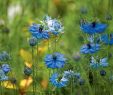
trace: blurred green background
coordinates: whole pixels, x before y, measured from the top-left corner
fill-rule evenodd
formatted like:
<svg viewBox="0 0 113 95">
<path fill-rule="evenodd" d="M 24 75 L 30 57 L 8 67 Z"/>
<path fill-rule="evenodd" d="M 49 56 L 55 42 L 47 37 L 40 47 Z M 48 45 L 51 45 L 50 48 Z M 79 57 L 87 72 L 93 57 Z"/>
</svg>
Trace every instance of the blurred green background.
<svg viewBox="0 0 113 95">
<path fill-rule="evenodd" d="M 10 62 L 12 69 L 13 74 L 12 75 L 17 78 L 18 86 L 20 82 L 24 77 L 23 71 L 25 63 L 29 57 L 26 58 L 23 54 L 24 52 L 27 56 L 26 51 L 27 53 L 31 53 L 31 49 L 28 42 L 28 38 L 30 37 L 28 30 L 29 25 L 33 22 L 37 22 L 40 20 L 42 20 L 45 15 L 48 15 L 52 17 L 52 18 L 56 18 L 60 20 L 63 24 L 65 29 L 65 33 L 57 44 L 57 49 L 68 57 L 69 61 L 69 65 L 67 65 L 66 69 L 69 68 L 67 69 L 75 68 L 75 71 L 77 71 L 81 72 L 83 77 L 86 79 L 86 83 L 84 86 L 80 87 L 74 88 L 75 94 L 73 95 L 112 95 L 113 93 L 112 88 L 113 90 L 113 83 L 111 84 L 106 80 L 108 80 L 108 76 L 111 74 L 113 65 L 112 64 L 113 60 L 112 57 L 109 61 L 110 63 L 110 67 L 106 69 L 108 73 L 108 75 L 107 76 L 103 78 L 99 76 L 98 71 L 94 71 L 96 84 L 92 86 L 88 84 L 88 74 L 86 65 L 89 61 L 87 57 L 79 54 L 80 47 L 85 43 L 86 43 L 86 39 L 87 35 L 80 31 L 80 20 L 82 19 L 86 19 L 89 21 L 93 21 L 96 19 L 102 22 L 105 22 L 109 24 L 109 26 L 107 30 L 107 32 L 113 32 L 113 21 L 106 21 L 106 16 L 111 15 L 113 15 L 113 0 L 0 0 L 0 51 L 6 51 L 10 54 L 12 58 Z M 47 77 L 48 79 L 49 70 L 44 66 L 44 62 L 40 61 L 38 73 L 39 74 L 37 78 L 39 84 L 37 89 L 39 93 L 48 91 L 52 92 L 51 90 L 51 86 L 45 90 L 41 86 L 40 82 Z M 42 95 L 70 95 L 69 92 L 69 87 L 65 88 L 67 89 L 63 88 L 61 89 L 60 94 L 51 94 L 53 93 L 47 94 L 39 94 Z M 6 89 L 5 92 L 10 93 L 8 94 L 3 94 L 6 95 L 12 95 L 13 91 L 11 90 L 12 91 Z M 106 55 L 107 54 L 102 51 L 97 54 L 100 56 Z M 41 61 L 47 52 L 47 50 L 45 50 L 41 57 Z M 46 45 L 42 43 L 41 46 L 42 51 L 40 52 L 43 52 L 43 48 Z M 27 95 L 33 95 L 31 94 L 30 94 L 30 90 L 29 89 Z M 113 51 L 112 46 L 109 51 L 109 53 L 111 49 Z M 18 90 L 17 93 L 19 93 Z M 79 59 L 80 56 L 80 61 Z M 96 89 L 95 91 L 93 90 Z M 19 94 L 14 94 L 17 95 Z"/>
</svg>

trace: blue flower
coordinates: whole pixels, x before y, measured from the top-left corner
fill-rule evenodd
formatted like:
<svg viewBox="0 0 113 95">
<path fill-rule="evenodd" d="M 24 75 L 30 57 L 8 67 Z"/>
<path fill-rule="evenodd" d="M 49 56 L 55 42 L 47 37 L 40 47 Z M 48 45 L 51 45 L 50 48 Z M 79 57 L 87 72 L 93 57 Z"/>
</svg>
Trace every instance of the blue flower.
<svg viewBox="0 0 113 95">
<path fill-rule="evenodd" d="M 46 16 L 44 20 L 45 24 L 46 23 L 48 30 L 49 31 L 55 35 L 58 35 L 59 33 L 63 33 L 64 26 L 63 28 L 61 24 L 58 20 L 54 19 L 50 18 L 52 17 Z"/>
<path fill-rule="evenodd" d="M 107 25 L 105 24 L 93 22 L 91 23 L 87 23 L 83 24 L 82 23 L 80 27 L 82 31 L 91 35 L 91 34 L 100 33 L 104 32 L 107 27 Z"/>
<path fill-rule="evenodd" d="M 51 76 L 50 81 L 50 82 L 55 86 L 59 88 L 67 86 L 68 82 L 68 79 L 64 78 L 64 76 L 59 75 L 61 74 L 55 73 Z"/>
<path fill-rule="evenodd" d="M 5 73 L 9 73 L 7 72 L 11 71 L 11 69 L 9 65 L 7 64 L 2 64 L 2 66 L 1 67 L 4 72 Z"/>
<path fill-rule="evenodd" d="M 3 61 L 10 60 L 10 56 L 6 51 L 2 51 L 4 52 L 0 53 L 0 61 Z"/>
<path fill-rule="evenodd" d="M 46 55 L 45 60 L 44 58 L 45 64 L 46 64 L 48 68 L 60 68 L 64 67 L 65 63 L 66 63 L 66 59 L 63 54 L 59 53 L 55 52 L 57 53 L 51 54 Z"/>
<path fill-rule="evenodd" d="M 108 65 L 107 58 L 103 58 L 101 59 L 100 60 L 100 66 L 105 67 L 109 66 Z"/>
<path fill-rule="evenodd" d="M 66 71 L 64 71 L 64 77 L 67 78 L 72 78 L 74 75 L 75 74 L 74 71 L 70 70 Z"/>
<path fill-rule="evenodd" d="M 86 54 L 90 54 L 94 53 L 100 49 L 100 45 L 98 44 L 88 43 L 90 44 L 86 44 L 81 47 L 80 52 Z"/>
<path fill-rule="evenodd" d="M 8 76 L 6 76 L 4 72 L 0 67 L 0 81 L 5 81 L 9 79 Z"/>
<path fill-rule="evenodd" d="M 105 34 L 101 36 L 101 40 L 106 44 L 109 45 L 113 45 L 113 34 L 108 34 L 110 35 L 107 34 Z"/>
<path fill-rule="evenodd" d="M 94 68 L 95 69 L 99 68 L 100 66 L 100 65 L 96 60 L 94 57 L 91 57 L 90 67 Z"/>
<path fill-rule="evenodd" d="M 107 58 L 103 58 L 98 61 L 93 57 L 91 58 L 90 67 L 91 67 L 96 69 L 100 67 L 107 67 L 108 65 Z"/>
<path fill-rule="evenodd" d="M 48 39 L 49 38 L 49 34 L 47 30 L 46 30 L 43 28 L 45 27 L 40 24 L 32 24 L 29 29 L 30 33 L 31 31 L 32 36 L 36 37 L 38 39 Z"/>
</svg>

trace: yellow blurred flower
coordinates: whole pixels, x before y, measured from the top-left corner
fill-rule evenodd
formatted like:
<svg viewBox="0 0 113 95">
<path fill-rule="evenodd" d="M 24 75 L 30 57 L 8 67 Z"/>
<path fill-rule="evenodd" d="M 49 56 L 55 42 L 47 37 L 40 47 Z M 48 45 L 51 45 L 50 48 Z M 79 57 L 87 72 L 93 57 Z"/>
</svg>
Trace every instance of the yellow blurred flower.
<svg viewBox="0 0 113 95">
<path fill-rule="evenodd" d="M 27 62 L 32 63 L 32 57 L 31 53 L 23 49 L 21 49 L 20 52 L 20 56 Z"/>
<path fill-rule="evenodd" d="M 17 88 L 15 84 L 11 83 L 11 81 L 4 81 L 1 83 L 1 87 L 2 86 L 9 89 L 16 89 Z"/>
<path fill-rule="evenodd" d="M 32 67 L 32 63 L 25 62 L 25 66 L 29 67 L 30 69 Z"/>
<path fill-rule="evenodd" d="M 41 85 L 43 89 L 47 89 L 48 85 L 48 80 L 45 79 L 41 81 Z"/>
<path fill-rule="evenodd" d="M 27 90 L 27 89 L 31 84 L 33 81 L 32 77 L 28 77 L 28 78 L 21 80 L 20 85 L 20 89 L 22 89 Z"/>
</svg>

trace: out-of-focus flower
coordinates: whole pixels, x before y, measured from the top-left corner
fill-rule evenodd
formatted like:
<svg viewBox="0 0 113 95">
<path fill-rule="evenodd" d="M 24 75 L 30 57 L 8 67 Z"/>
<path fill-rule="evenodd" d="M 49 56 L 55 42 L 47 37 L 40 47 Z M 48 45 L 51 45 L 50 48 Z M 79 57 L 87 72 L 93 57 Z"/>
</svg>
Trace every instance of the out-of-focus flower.
<svg viewBox="0 0 113 95">
<path fill-rule="evenodd" d="M 11 59 L 9 54 L 5 51 L 4 50 L 1 54 L 0 52 L 0 61 L 6 61 Z"/>
<path fill-rule="evenodd" d="M 91 66 L 93 68 L 106 67 L 108 66 L 107 58 L 103 58 L 98 61 L 93 57 L 91 57 L 90 67 Z"/>
<path fill-rule="evenodd" d="M 49 35 L 48 30 L 45 30 L 43 25 L 39 24 L 32 24 L 29 28 L 30 33 L 31 31 L 32 36 L 36 37 L 38 39 L 48 39 L 49 37 Z"/>
<path fill-rule="evenodd" d="M 59 33 L 63 33 L 64 26 L 63 28 L 61 24 L 58 20 L 54 19 L 50 18 L 52 17 L 46 16 L 44 20 L 44 21 L 46 24 L 49 32 L 53 33 L 54 35 L 58 35 Z"/>
<path fill-rule="evenodd" d="M 11 69 L 9 65 L 10 64 L 2 64 L 2 66 L 1 67 L 5 74 L 6 73 L 7 73 L 11 71 Z"/>
<path fill-rule="evenodd" d="M 32 72 L 32 69 L 28 67 L 25 66 L 24 70 L 24 74 L 28 76 L 30 76 Z"/>
<path fill-rule="evenodd" d="M 41 84 L 42 88 L 46 89 L 48 86 L 48 81 L 49 80 L 45 79 L 41 81 Z"/>
<path fill-rule="evenodd" d="M 100 66 L 100 65 L 96 60 L 94 57 L 91 57 L 90 67 L 95 68 L 99 68 Z"/>
<path fill-rule="evenodd" d="M 31 46 L 36 46 L 37 42 L 37 39 L 35 37 L 31 37 L 29 40 L 30 47 Z"/>
<path fill-rule="evenodd" d="M 67 86 L 68 82 L 68 79 L 64 78 L 64 76 L 61 77 L 60 74 L 56 73 L 55 73 L 51 76 L 50 81 L 50 82 L 55 86 L 59 88 Z"/>
<path fill-rule="evenodd" d="M 83 24 L 82 23 L 80 27 L 82 31 L 91 35 L 96 33 L 100 33 L 104 32 L 107 27 L 107 24 L 100 23 L 94 22 L 90 23 L 87 23 Z"/>
<path fill-rule="evenodd" d="M 8 14 L 8 18 L 11 22 L 15 17 L 16 15 L 20 15 L 22 12 L 22 8 L 20 4 L 15 4 L 17 5 L 10 5 L 8 8 L 8 12 L 7 10 Z"/>
<path fill-rule="evenodd" d="M 74 60 L 77 61 L 78 61 L 82 58 L 81 57 L 79 52 L 78 52 L 76 53 L 75 53 L 72 55 Z"/>
<path fill-rule="evenodd" d="M 20 81 L 20 88 L 22 89 L 26 89 L 30 86 L 33 81 L 32 77 L 29 76 L 29 77 Z"/>
<path fill-rule="evenodd" d="M 23 49 L 20 50 L 20 56 L 26 61 L 24 62 L 32 63 L 32 57 L 31 53 Z"/>
<path fill-rule="evenodd" d="M 5 75 L 4 71 L 0 68 L 0 81 L 5 81 L 9 79 L 9 77 Z"/>
<path fill-rule="evenodd" d="M 47 67 L 50 68 L 61 68 L 65 65 L 66 61 L 66 59 L 63 54 L 57 52 L 52 54 L 47 54 L 44 60 Z"/>
<path fill-rule="evenodd" d="M 101 38 L 102 42 L 103 42 L 108 45 L 113 45 L 113 34 L 105 34 L 101 36 Z"/>
<path fill-rule="evenodd" d="M 80 52 L 86 54 L 91 54 L 96 52 L 100 49 L 100 45 L 98 44 L 88 43 L 90 44 L 86 44 L 81 47 Z"/>
<path fill-rule="evenodd" d="M 74 71 L 70 70 L 66 71 L 64 71 L 64 77 L 68 79 L 68 78 L 72 78 L 74 75 L 75 74 Z"/>
<path fill-rule="evenodd" d="M 108 60 L 107 58 L 103 58 L 101 59 L 100 60 L 100 66 L 105 67 L 109 66 L 108 65 L 107 59 Z"/>
<path fill-rule="evenodd" d="M 32 63 L 25 62 L 25 66 L 31 68 L 32 67 Z"/>
<path fill-rule="evenodd" d="M 8 80 L 9 81 L 4 81 L 2 82 L 2 86 L 8 89 L 17 89 L 17 88 L 16 84 L 15 84 Z"/>
<path fill-rule="evenodd" d="M 81 9 L 80 7 L 80 12 L 83 14 L 87 14 L 88 10 L 86 7 L 82 7 Z"/>
</svg>

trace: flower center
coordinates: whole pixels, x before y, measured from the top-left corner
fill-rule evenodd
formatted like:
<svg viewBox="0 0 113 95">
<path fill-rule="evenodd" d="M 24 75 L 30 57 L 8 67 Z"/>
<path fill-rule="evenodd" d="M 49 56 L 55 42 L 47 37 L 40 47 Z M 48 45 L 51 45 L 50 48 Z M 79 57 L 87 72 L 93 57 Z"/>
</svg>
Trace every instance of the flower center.
<svg viewBox="0 0 113 95">
<path fill-rule="evenodd" d="M 112 33 L 111 35 L 110 33 L 110 39 L 112 39 L 113 37 Z"/>
<path fill-rule="evenodd" d="M 94 22 L 96 21 L 92 22 L 92 27 L 95 28 L 96 26 L 96 22 Z"/>
<path fill-rule="evenodd" d="M 53 55 L 53 60 L 55 60 L 56 62 L 57 56 Z"/>
<path fill-rule="evenodd" d="M 89 44 L 87 44 L 88 49 L 92 48 L 91 47 L 91 45 Z"/>
<path fill-rule="evenodd" d="M 39 30 L 40 33 L 43 32 L 43 26 L 41 26 L 40 25 Z"/>
<path fill-rule="evenodd" d="M 60 82 L 62 78 L 61 74 L 58 78 L 58 82 Z"/>
</svg>

